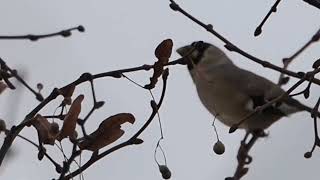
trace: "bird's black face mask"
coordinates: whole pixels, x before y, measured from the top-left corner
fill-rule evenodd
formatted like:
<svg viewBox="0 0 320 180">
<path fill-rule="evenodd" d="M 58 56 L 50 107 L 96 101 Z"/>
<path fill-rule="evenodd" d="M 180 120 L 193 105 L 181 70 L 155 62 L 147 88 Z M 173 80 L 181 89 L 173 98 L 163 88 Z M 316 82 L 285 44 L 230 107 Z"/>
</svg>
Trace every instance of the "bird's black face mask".
<svg viewBox="0 0 320 180">
<path fill-rule="evenodd" d="M 191 47 L 193 47 L 197 54 L 196 53 L 196 57 L 192 58 L 189 58 L 193 61 L 191 63 L 190 60 L 187 64 L 189 70 L 192 70 L 194 65 L 198 64 L 201 60 L 204 54 L 205 50 L 209 47 L 210 47 L 210 44 L 202 41 L 196 41 L 191 44 Z"/>
</svg>

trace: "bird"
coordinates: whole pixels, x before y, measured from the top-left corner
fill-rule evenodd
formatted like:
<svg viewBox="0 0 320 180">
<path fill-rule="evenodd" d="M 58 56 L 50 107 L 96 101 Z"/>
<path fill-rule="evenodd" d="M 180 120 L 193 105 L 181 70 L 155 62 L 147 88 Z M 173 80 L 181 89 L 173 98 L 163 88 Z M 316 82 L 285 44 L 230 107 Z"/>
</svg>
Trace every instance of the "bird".
<svg viewBox="0 0 320 180">
<path fill-rule="evenodd" d="M 261 76 L 236 66 L 228 56 L 219 48 L 209 43 L 201 41 L 197 41 L 179 48 L 175 51 L 186 60 L 186 64 L 196 88 L 200 100 L 207 110 L 222 123 L 229 127 L 237 126 L 237 128 L 244 129 L 248 131 L 262 131 L 266 129 L 283 117 L 288 116 L 294 113 L 302 111 L 312 112 L 313 109 L 301 103 L 297 100 L 289 96 L 285 96 L 279 101 L 257 112 L 256 108 L 262 106 L 286 92 L 277 84 Z M 252 116 L 247 115 L 252 114 Z"/>
</svg>

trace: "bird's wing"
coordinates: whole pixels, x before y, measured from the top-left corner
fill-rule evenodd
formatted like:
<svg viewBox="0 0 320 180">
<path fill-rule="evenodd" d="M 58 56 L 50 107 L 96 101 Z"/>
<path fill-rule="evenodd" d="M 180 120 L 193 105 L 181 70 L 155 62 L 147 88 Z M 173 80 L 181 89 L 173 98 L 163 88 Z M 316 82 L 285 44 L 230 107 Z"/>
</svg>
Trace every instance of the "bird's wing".
<svg viewBox="0 0 320 180">
<path fill-rule="evenodd" d="M 269 101 L 281 95 L 285 92 L 281 87 L 269 80 L 263 77 L 246 70 L 233 66 L 227 65 L 229 66 L 222 66 L 216 71 L 221 71 L 221 73 L 215 73 L 218 74 L 223 74 L 225 80 L 233 84 L 232 88 L 233 87 L 238 89 L 237 90 L 241 92 L 248 97 L 249 101 L 250 102 L 246 103 L 251 105 L 252 110 L 259 106 L 263 105 Z M 279 102 L 265 109 L 265 111 L 284 116 L 284 115 L 288 115 L 297 111 L 306 110 L 305 106 L 298 101 L 294 99 L 289 97 L 285 97 L 282 102 Z"/>
</svg>

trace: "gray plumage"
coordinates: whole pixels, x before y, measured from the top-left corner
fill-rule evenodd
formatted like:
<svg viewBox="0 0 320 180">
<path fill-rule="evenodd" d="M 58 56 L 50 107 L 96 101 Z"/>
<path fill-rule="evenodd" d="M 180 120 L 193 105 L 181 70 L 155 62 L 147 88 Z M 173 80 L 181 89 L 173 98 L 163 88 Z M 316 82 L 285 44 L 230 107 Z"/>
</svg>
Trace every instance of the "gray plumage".
<svg viewBox="0 0 320 180">
<path fill-rule="evenodd" d="M 189 59 L 188 68 L 198 93 L 200 100 L 207 109 L 223 123 L 229 127 L 235 124 L 250 113 L 254 111 L 255 107 L 260 106 L 273 99 L 283 94 L 284 90 L 276 84 L 265 78 L 238 67 L 227 57 L 225 53 L 218 48 L 208 43 L 200 42 L 195 42 L 190 45 L 179 48 L 177 51 L 180 55 Z M 289 115 L 296 112 L 305 110 L 311 112 L 312 109 L 302 104 L 298 101 L 290 97 L 286 97 L 283 101 L 275 104 L 267 108 L 248 119 L 240 125 L 240 127 L 248 130 L 265 129 L 282 117 Z M 190 53 L 190 52 L 193 48 L 195 50 Z"/>
</svg>

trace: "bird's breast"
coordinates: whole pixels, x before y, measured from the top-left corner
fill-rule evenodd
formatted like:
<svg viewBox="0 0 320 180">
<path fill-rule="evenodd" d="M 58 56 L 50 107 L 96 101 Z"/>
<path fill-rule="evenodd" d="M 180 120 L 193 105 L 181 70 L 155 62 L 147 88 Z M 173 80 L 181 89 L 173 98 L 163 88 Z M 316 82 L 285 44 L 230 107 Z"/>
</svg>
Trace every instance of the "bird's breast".
<svg viewBox="0 0 320 180">
<path fill-rule="evenodd" d="M 208 111 L 218 118 L 220 121 L 228 126 L 232 126 L 240 120 L 239 117 L 243 117 L 250 112 L 245 106 L 247 105 L 244 103 L 249 101 L 248 97 L 237 90 L 235 85 L 229 82 L 222 79 L 208 78 L 202 77 L 201 74 L 196 74 L 198 75 L 193 76 L 199 98 Z"/>
</svg>

